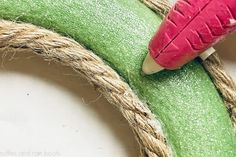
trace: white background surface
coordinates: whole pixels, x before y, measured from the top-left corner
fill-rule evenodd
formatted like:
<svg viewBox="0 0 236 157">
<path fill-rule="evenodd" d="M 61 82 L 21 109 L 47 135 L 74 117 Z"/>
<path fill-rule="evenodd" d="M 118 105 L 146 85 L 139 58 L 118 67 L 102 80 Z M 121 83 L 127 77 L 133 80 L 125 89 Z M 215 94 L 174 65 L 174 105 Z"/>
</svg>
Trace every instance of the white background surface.
<svg viewBox="0 0 236 157">
<path fill-rule="evenodd" d="M 30 53 L 22 53 L 14 54 L 14 59 L 9 60 L 14 53 L 8 53 L 8 57 L 3 57 L 0 61 L 1 65 L 0 72 L 0 96 L 1 100 L 0 119 L 0 157 L 81 157 L 138 157 L 138 151 L 137 145 L 133 135 L 126 122 L 117 109 L 110 104 L 84 80 L 70 69 L 57 64 L 47 62 L 36 56 Z"/>
</svg>

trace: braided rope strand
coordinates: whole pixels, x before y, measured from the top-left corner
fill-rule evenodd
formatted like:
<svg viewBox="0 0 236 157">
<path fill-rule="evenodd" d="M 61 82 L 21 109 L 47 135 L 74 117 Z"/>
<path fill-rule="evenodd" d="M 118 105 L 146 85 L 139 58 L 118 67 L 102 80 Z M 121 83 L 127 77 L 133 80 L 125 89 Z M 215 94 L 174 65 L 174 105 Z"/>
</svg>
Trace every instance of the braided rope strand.
<svg viewBox="0 0 236 157">
<path fill-rule="evenodd" d="M 157 13 L 163 16 L 163 17 L 168 13 L 171 8 L 171 6 L 168 0 L 139 0 L 142 2 L 146 5 L 151 9 Z"/>
<path fill-rule="evenodd" d="M 235 132 L 236 130 L 236 85 L 232 78 L 227 73 L 224 69 L 223 63 L 222 62 L 218 55 L 218 54 L 215 53 L 210 56 L 204 61 L 203 60 L 203 65 L 205 68 L 209 73 L 216 87 L 221 94 L 227 108 L 231 117 L 232 122 L 234 127 Z M 154 9 L 155 9 L 158 14 L 159 11 L 163 11 L 160 13 L 167 14 L 171 8 L 171 4 L 167 2 L 169 1 L 167 0 L 140 0 L 143 1 L 149 8 Z"/>
<path fill-rule="evenodd" d="M 75 71 L 79 73 L 84 77 L 102 93 L 108 101 L 118 107 L 122 114 L 127 120 L 135 134 L 140 146 L 143 157 L 170 157 L 170 152 L 163 134 L 160 123 L 154 117 L 151 112 L 144 103 L 141 102 L 131 89 L 128 84 L 124 82 L 116 72 L 102 61 L 99 57 L 84 48 L 79 44 L 73 40 L 59 35 L 50 31 L 28 24 L 19 24 L 7 21 L 0 21 L 0 52 L 14 51 L 16 52 L 29 50 L 42 57 L 47 60 L 51 60 L 59 62 L 67 66 L 72 67 Z"/>
<path fill-rule="evenodd" d="M 30 50 L 48 60 L 54 60 L 71 67 L 83 76 L 101 92 L 110 102 L 118 107 L 123 115 L 127 120 L 133 130 L 140 145 L 143 157 L 168 157 L 172 155 L 165 141 L 164 135 L 161 130 L 161 126 L 154 117 L 146 106 L 138 98 L 132 91 L 128 85 L 120 77 L 116 72 L 104 63 L 101 59 L 72 40 L 61 36 L 57 34 L 31 25 L 23 24 L 18 24 L 6 21 L 0 21 L 0 51 L 4 52 L 9 51 L 15 51 Z M 236 104 L 235 97 L 235 93 L 236 87 L 232 80 L 225 72 L 218 56 L 215 54 L 202 63 L 210 74 L 217 88 L 221 92 L 226 105 L 231 113 L 234 126 L 236 126 L 235 118 L 236 113 L 235 108 Z M 159 13 L 166 14 L 170 8 L 169 4 L 160 0 L 141 0 L 152 9 Z"/>
<path fill-rule="evenodd" d="M 236 88 L 235 82 L 232 79 L 226 72 L 224 69 L 223 64 L 219 57 L 217 53 L 213 53 L 208 59 L 203 62 L 203 64 L 206 70 L 209 72 L 212 79 L 215 85 L 221 94 L 223 98 L 225 104 L 228 110 L 231 117 L 232 122 L 234 127 L 235 132 L 236 130 Z"/>
</svg>

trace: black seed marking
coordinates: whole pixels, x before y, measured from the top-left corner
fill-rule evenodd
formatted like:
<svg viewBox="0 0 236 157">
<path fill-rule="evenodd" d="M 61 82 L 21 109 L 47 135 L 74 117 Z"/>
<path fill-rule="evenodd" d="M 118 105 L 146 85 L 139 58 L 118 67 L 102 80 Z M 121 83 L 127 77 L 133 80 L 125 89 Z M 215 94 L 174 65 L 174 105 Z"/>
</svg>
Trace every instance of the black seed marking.
<svg viewBox="0 0 236 157">
<path fill-rule="evenodd" d="M 182 0 L 182 2 L 190 6 L 192 6 L 192 4 L 187 0 Z"/>
<path fill-rule="evenodd" d="M 177 28 L 177 25 L 170 17 L 169 15 L 167 18 L 172 24 L 174 24 Z"/>
<path fill-rule="evenodd" d="M 179 13 L 183 16 L 185 16 L 183 12 L 181 11 L 177 5 L 174 7 L 174 10 Z"/>
<path fill-rule="evenodd" d="M 189 44 L 190 44 L 191 48 L 195 51 L 199 51 L 200 50 L 195 48 L 193 43 L 191 43 L 191 42 L 187 37 L 186 39 Z"/>
<path fill-rule="evenodd" d="M 215 35 L 212 28 L 210 27 L 208 23 L 205 23 L 208 28 L 210 31 L 211 35 L 217 37 L 219 35 Z"/>
<path fill-rule="evenodd" d="M 216 17 L 220 23 L 221 26 L 224 30 L 227 29 L 227 28 L 224 23 L 217 14 Z M 222 35 L 227 33 L 228 32 L 224 31 L 221 33 Z"/>
<path fill-rule="evenodd" d="M 229 11 L 231 15 L 235 20 L 236 18 L 235 16 L 234 13 L 231 8 L 227 5 L 226 7 Z"/>
<path fill-rule="evenodd" d="M 199 31 L 196 31 L 196 32 L 200 39 L 203 44 L 208 44 L 208 43 L 204 41 L 204 37 L 202 35 Z"/>
<path fill-rule="evenodd" d="M 223 22 L 217 14 L 216 17 L 219 21 L 222 27 L 224 28 L 224 23 Z"/>
</svg>

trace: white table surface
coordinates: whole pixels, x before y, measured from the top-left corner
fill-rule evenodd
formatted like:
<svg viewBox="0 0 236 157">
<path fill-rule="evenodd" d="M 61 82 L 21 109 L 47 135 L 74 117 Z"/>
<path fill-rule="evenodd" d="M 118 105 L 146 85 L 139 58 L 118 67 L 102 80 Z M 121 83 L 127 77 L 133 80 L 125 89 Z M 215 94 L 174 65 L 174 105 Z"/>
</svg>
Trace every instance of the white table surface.
<svg viewBox="0 0 236 157">
<path fill-rule="evenodd" d="M 117 109 L 110 104 L 84 80 L 69 68 L 64 67 L 59 64 L 49 63 L 34 55 L 28 53 L 22 54 L 15 54 L 13 61 L 8 57 L 4 57 L 4 59 L 0 59 L 1 68 L 0 69 L 0 96 L 1 100 L 0 119 L 0 157 L 94 157 L 138 157 L 138 147 L 133 134 L 126 122 Z M 14 54 L 10 53 L 7 55 L 11 56 Z"/>
</svg>

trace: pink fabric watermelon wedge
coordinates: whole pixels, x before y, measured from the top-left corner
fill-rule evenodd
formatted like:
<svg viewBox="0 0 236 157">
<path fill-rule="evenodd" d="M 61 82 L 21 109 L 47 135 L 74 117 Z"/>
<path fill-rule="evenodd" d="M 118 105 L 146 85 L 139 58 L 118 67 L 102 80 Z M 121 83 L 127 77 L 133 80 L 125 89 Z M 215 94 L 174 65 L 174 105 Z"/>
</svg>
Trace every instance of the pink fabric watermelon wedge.
<svg viewBox="0 0 236 157">
<path fill-rule="evenodd" d="M 170 12 L 166 17 L 163 22 L 159 30 L 155 35 L 151 41 L 149 45 L 149 49 L 151 57 L 155 60 L 155 62 L 166 69 L 177 69 L 198 56 L 204 51 L 216 43 L 225 36 L 236 29 L 236 0 L 179 0 L 175 5 Z"/>
</svg>

